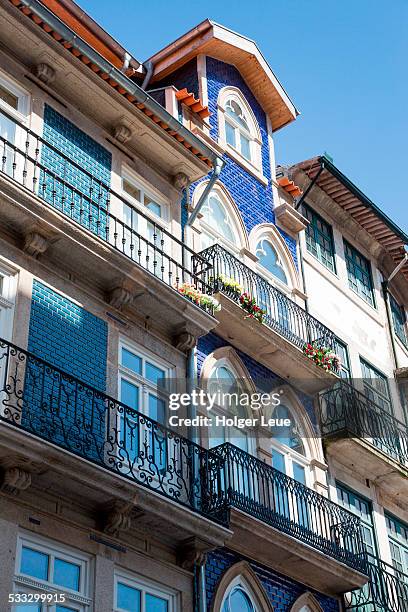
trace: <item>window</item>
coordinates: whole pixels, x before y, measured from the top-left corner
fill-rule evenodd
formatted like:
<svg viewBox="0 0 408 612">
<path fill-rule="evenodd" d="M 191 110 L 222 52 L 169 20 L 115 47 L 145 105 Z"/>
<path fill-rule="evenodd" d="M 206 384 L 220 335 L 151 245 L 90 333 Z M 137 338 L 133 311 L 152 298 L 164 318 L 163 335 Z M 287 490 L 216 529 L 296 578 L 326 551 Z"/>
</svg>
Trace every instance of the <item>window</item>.
<svg viewBox="0 0 408 612">
<path fill-rule="evenodd" d="M 221 242 L 231 250 L 237 250 L 240 245 L 239 232 L 237 224 L 230 211 L 226 199 L 220 190 L 214 188 L 207 198 L 201 210 L 202 216 L 201 222 L 203 230 L 201 240 L 202 250 L 217 242 Z"/>
<path fill-rule="evenodd" d="M 248 413 L 246 408 L 239 401 L 235 401 L 235 396 L 238 400 L 240 394 L 245 393 L 244 382 L 230 362 L 226 358 L 222 358 L 217 361 L 209 375 L 207 383 L 207 391 L 212 394 L 216 394 L 220 393 L 221 403 L 214 407 L 213 412 L 213 420 L 218 413 L 218 415 L 227 414 L 231 416 L 235 415 L 241 418 L 248 418 Z M 242 429 L 231 427 L 218 426 L 214 425 L 211 434 L 210 446 L 213 447 L 228 441 L 238 447 L 243 451 L 250 452 L 250 444 L 249 433 L 246 429 Z M 222 402 L 223 397 L 227 398 L 231 397 L 231 400 Z"/>
<path fill-rule="evenodd" d="M 271 243 L 267 238 L 261 238 L 256 247 L 255 253 L 259 259 L 259 264 L 276 278 L 286 285 L 288 285 L 288 279 L 282 261 L 277 252 Z"/>
<path fill-rule="evenodd" d="M 341 365 L 340 366 L 339 374 L 341 378 L 347 379 L 351 379 L 351 367 L 349 357 L 348 346 L 337 338 L 336 337 L 334 348 L 335 353 L 339 356 Z"/>
<path fill-rule="evenodd" d="M 14 305 L 16 290 L 16 277 L 14 271 L 5 264 L 0 263 L 0 339 L 11 340 L 12 335 L 13 321 Z"/>
<path fill-rule="evenodd" d="M 374 292 L 371 268 L 370 262 L 353 247 L 344 240 L 345 255 L 348 277 L 349 287 L 363 299 L 372 306 L 375 307 Z"/>
<path fill-rule="evenodd" d="M 286 474 L 302 484 L 307 485 L 309 480 L 308 475 L 308 466 L 309 462 L 306 456 L 306 452 L 303 440 L 304 436 L 303 432 L 299 430 L 298 420 L 294 418 L 292 410 L 284 404 L 280 404 L 273 409 L 272 418 L 279 419 L 289 419 L 291 422 L 290 426 L 277 428 L 272 440 L 272 467 Z"/>
<path fill-rule="evenodd" d="M 176 612 L 176 596 L 175 592 L 162 586 L 152 582 L 143 580 L 127 574 L 115 572 L 115 581 L 114 612 Z"/>
<path fill-rule="evenodd" d="M 307 250 L 313 254 L 323 265 L 333 272 L 336 272 L 335 261 L 335 253 L 332 227 L 307 205 L 304 205 L 305 216 L 310 222 L 306 229 L 306 242 Z"/>
<path fill-rule="evenodd" d="M 408 525 L 406 525 L 397 519 L 391 516 L 386 514 L 386 520 L 388 535 L 391 551 L 392 561 L 395 568 L 405 574 L 408 574 Z"/>
<path fill-rule="evenodd" d="M 261 140 L 259 127 L 254 115 L 248 103 L 237 88 L 225 88 L 220 92 L 219 101 L 219 118 L 220 140 L 225 143 L 230 153 L 236 153 L 240 159 L 256 167 L 261 167 Z"/>
<path fill-rule="evenodd" d="M 120 344 L 119 351 L 119 375 L 120 397 L 121 402 L 163 424 L 165 420 L 166 397 L 165 392 L 166 382 L 169 378 L 170 368 L 156 358 L 147 354 L 123 340 Z"/>
<path fill-rule="evenodd" d="M 0 136 L 11 143 L 15 143 L 16 133 L 17 128 L 13 118 L 21 121 L 25 121 L 28 110 L 28 93 L 4 73 L 0 71 Z"/>
<path fill-rule="evenodd" d="M 254 601 L 254 599 L 244 581 L 241 577 L 234 580 L 225 594 L 221 608 L 221 612 L 258 612 L 259 610 Z"/>
<path fill-rule="evenodd" d="M 111 241 L 115 241 L 125 252 L 128 256 L 137 261 L 155 274 L 160 275 L 164 259 L 168 268 L 169 262 L 168 257 L 162 258 L 156 249 L 169 254 L 170 245 L 166 235 L 162 230 L 169 221 L 169 204 L 158 194 L 154 194 L 130 169 L 124 168 L 122 175 L 122 193 L 125 199 L 129 201 L 129 205 L 123 202 L 121 204 L 122 209 L 120 214 L 124 225 L 112 224 L 111 235 Z M 114 233 L 118 234 L 115 239 Z"/>
<path fill-rule="evenodd" d="M 32 612 L 88 612 L 92 602 L 89 598 L 90 590 L 90 557 L 80 552 L 51 541 L 29 534 L 19 537 L 17 546 L 16 563 L 16 569 L 14 581 L 14 593 L 31 593 L 52 592 L 66 597 L 62 603 L 24 604 L 17 604 L 15 608 L 16 612 L 24 612 L 28 610 Z"/>
<path fill-rule="evenodd" d="M 377 554 L 376 542 L 372 512 L 372 503 L 343 485 L 344 484 L 336 483 L 337 495 L 337 499 L 339 504 L 354 514 L 360 517 L 361 520 L 363 540 L 368 554 L 371 561 L 375 561 Z"/>
<path fill-rule="evenodd" d="M 391 414 L 392 409 L 389 386 L 386 376 L 376 369 L 363 359 L 360 357 L 360 362 L 361 366 L 363 383 L 366 396 L 372 400 L 376 404 Z"/>
<path fill-rule="evenodd" d="M 393 324 L 395 335 L 400 339 L 404 346 L 408 348 L 408 340 L 406 328 L 406 319 L 405 310 L 402 305 L 401 307 L 392 295 L 389 295 L 390 301 L 391 312 Z"/>
</svg>

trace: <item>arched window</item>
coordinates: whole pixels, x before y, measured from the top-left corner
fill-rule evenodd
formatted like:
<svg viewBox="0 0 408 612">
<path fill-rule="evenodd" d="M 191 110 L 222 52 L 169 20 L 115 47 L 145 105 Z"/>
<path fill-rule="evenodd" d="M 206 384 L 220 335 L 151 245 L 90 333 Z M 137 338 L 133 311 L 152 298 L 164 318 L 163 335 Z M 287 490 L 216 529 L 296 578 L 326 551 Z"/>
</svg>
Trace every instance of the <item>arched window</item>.
<svg viewBox="0 0 408 612">
<path fill-rule="evenodd" d="M 237 88 L 229 87 L 222 89 L 219 96 L 219 127 L 220 139 L 230 153 L 237 154 L 239 158 L 261 170 L 261 139 L 259 127 L 253 112 L 247 101 L 242 94 Z"/>
<path fill-rule="evenodd" d="M 243 405 L 242 401 L 242 397 L 246 390 L 244 381 L 232 364 L 227 358 L 222 358 L 216 361 L 209 375 L 207 383 L 207 391 L 217 398 L 212 414 L 213 422 L 216 415 L 235 416 L 239 418 L 248 418 L 250 414 L 247 406 Z M 213 447 L 228 441 L 246 452 L 250 452 L 250 432 L 246 429 L 242 429 L 234 427 L 226 427 L 222 425 L 215 425 L 210 433 L 210 446 Z"/>
<path fill-rule="evenodd" d="M 249 563 L 245 561 L 240 561 L 229 568 L 220 579 L 211 609 L 218 612 L 273 612 L 273 608 L 265 591 L 259 579 L 252 569 Z"/>
<path fill-rule="evenodd" d="M 205 249 L 214 244 L 218 243 L 231 252 L 238 255 L 242 247 L 248 247 L 248 240 L 246 231 L 238 209 L 225 186 L 220 183 L 216 183 L 207 197 L 200 211 L 201 215 L 200 223 L 201 237 L 200 235 L 201 249 Z M 203 181 L 197 187 L 194 193 L 193 200 L 193 204 L 196 204 L 206 186 L 207 182 Z"/>
<path fill-rule="evenodd" d="M 281 258 L 269 239 L 264 237 L 258 241 L 255 253 L 259 259 L 259 263 L 261 266 L 286 285 L 288 285 L 288 278 L 283 265 Z"/>
<path fill-rule="evenodd" d="M 290 403 L 281 401 L 283 402 L 275 407 L 272 412 L 272 418 L 277 419 L 285 419 L 290 421 L 290 425 L 275 427 L 272 430 L 271 450 L 272 458 L 272 466 L 301 483 L 307 485 L 311 484 L 310 481 L 309 453 L 306 447 L 307 437 L 303 424 L 304 420 L 300 405 L 298 410 L 294 410 Z"/>
<path fill-rule="evenodd" d="M 257 612 L 257 608 L 250 595 L 246 590 L 242 583 L 239 582 L 229 590 L 226 595 L 224 601 L 222 608 L 222 612 Z"/>
<path fill-rule="evenodd" d="M 323 612 L 322 608 L 314 596 L 310 593 L 305 593 L 296 600 L 291 609 L 290 612 Z"/>
<path fill-rule="evenodd" d="M 238 238 L 235 225 L 227 208 L 220 196 L 216 191 L 212 191 L 207 198 L 202 208 L 202 223 L 210 229 L 212 233 L 218 234 L 227 241 L 234 245 L 238 245 Z"/>
</svg>

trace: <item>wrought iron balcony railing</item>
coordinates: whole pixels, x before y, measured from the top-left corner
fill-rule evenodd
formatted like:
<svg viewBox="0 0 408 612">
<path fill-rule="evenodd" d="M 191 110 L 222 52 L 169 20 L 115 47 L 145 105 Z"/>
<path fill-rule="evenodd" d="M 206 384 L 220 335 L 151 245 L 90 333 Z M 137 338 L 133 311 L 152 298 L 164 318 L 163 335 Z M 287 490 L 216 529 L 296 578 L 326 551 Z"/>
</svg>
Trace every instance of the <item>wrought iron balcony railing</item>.
<svg viewBox="0 0 408 612">
<path fill-rule="evenodd" d="M 153 275 L 177 291 L 181 284 L 188 283 L 206 294 L 211 290 L 204 282 L 204 274 L 209 268 L 208 263 L 165 228 L 152 217 L 132 205 L 130 201 L 115 191 L 96 174 L 100 165 L 95 159 L 95 174 L 91 173 L 84 165 L 68 156 L 44 138 L 34 132 L 1 109 L 0 114 L 0 171 L 40 198 L 44 204 L 53 207 L 65 216 L 105 242 Z M 211 311 L 211 306 L 203 305 L 204 310 Z"/>
<path fill-rule="evenodd" d="M 321 394 L 319 407 L 321 432 L 323 438 L 334 437 L 342 437 L 357 438 L 367 441 L 384 454 L 396 461 L 408 467 L 408 427 L 377 404 L 364 393 L 360 391 L 346 381 L 342 380 L 329 390 Z"/>
<path fill-rule="evenodd" d="M 352 592 L 345 596 L 345 609 L 357 612 L 407 612 L 408 608 L 408 575 L 407 575 L 379 559 L 370 558 L 367 565 L 368 569 L 369 581 L 363 588 Z"/>
<path fill-rule="evenodd" d="M 248 514 L 305 543 L 315 549 L 361 572 L 366 574 L 366 555 L 361 532 L 359 518 L 323 496 L 230 443 L 225 443 L 213 449 L 225 462 L 222 484 L 228 504 Z"/>
<path fill-rule="evenodd" d="M 240 303 L 240 292 L 235 290 L 224 281 L 225 277 L 236 282 L 255 299 L 257 303 L 265 312 L 263 322 L 269 327 L 277 332 L 295 346 L 302 349 L 305 343 L 316 341 L 320 346 L 334 349 L 336 337 L 332 331 L 262 277 L 252 270 L 221 246 L 216 244 L 199 253 L 205 260 L 211 264 L 211 268 L 204 271 L 206 283 L 212 286 L 214 292 L 220 291 L 238 303 Z"/>
<path fill-rule="evenodd" d="M 199 446 L 155 421 L 28 352 L 4 340 L 0 340 L 0 430 L 2 422 L 16 427 L 147 488 L 217 522 L 225 524 L 227 516 L 225 502 L 220 485 L 224 460 L 218 455 Z"/>
</svg>

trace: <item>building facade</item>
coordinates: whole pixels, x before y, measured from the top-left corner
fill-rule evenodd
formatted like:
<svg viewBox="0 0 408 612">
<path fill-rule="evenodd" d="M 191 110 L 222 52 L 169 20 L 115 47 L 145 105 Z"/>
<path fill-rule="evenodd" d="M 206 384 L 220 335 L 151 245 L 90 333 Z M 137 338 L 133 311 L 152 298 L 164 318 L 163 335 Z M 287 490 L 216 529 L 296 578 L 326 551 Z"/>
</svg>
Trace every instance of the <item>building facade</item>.
<svg viewBox="0 0 408 612">
<path fill-rule="evenodd" d="M 290 168 L 275 167 L 274 133 L 295 119 L 298 112 L 254 42 L 207 20 L 142 64 L 71 1 L 1 1 L 0 65 L 1 229 L 0 240 L 0 364 L 1 386 L 0 433 L 0 592 L 1 610 L 52 612 L 207 612 L 336 612 L 341 610 L 403 612 L 408 605 L 407 418 L 406 410 L 408 269 L 404 257 L 408 238 L 325 157 L 304 161 Z M 215 402 L 216 427 L 204 423 L 209 408 L 189 403 L 177 413 L 201 424 L 171 426 L 170 392 L 219 391 L 282 398 L 273 408 L 256 413 L 289 423 L 276 432 L 266 420 L 244 427 L 224 419 L 251 419 L 251 408 Z"/>
</svg>

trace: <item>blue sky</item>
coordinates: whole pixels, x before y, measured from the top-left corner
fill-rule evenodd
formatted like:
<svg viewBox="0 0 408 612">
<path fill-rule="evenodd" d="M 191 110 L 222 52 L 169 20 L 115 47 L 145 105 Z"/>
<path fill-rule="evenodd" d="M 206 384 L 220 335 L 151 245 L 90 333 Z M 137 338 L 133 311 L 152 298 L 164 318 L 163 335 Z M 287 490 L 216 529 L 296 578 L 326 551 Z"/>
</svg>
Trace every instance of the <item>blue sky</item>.
<svg viewBox="0 0 408 612">
<path fill-rule="evenodd" d="M 215 2 L 188 0 L 151 0 L 147 3 L 131 0 L 79 0 L 80 5 L 120 42 L 141 61 L 204 19 L 208 17 L 255 40 L 301 114 L 295 122 L 275 134 L 277 162 L 292 163 L 326 152 L 332 156 L 335 164 L 408 233 L 408 222 L 406 185 L 408 181 L 408 122 L 407 118 L 408 84 L 407 64 L 408 52 L 408 0 L 221 0 Z"/>
</svg>

